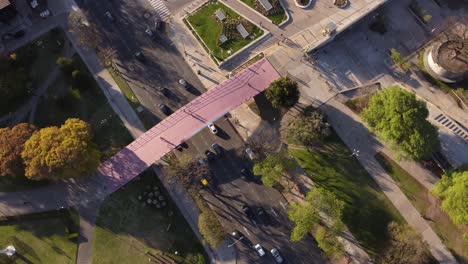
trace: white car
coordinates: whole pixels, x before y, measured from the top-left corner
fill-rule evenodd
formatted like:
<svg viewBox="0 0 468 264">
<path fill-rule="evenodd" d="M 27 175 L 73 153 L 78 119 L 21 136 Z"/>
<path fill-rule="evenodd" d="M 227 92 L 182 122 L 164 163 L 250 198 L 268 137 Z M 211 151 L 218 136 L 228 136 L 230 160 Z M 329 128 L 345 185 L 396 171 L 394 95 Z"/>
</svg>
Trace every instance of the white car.
<svg viewBox="0 0 468 264">
<path fill-rule="evenodd" d="M 254 248 L 261 257 L 265 255 L 265 252 L 263 248 L 260 244 L 256 244 L 254 247 Z"/>
<path fill-rule="evenodd" d="M 211 131 L 213 134 L 217 134 L 218 132 L 217 128 L 216 127 L 213 123 L 209 123 L 208 126 Z"/>
<path fill-rule="evenodd" d="M 255 153 L 249 148 L 246 148 L 245 151 L 247 155 L 249 158 L 249 159 L 254 160 L 256 157 Z"/>
<path fill-rule="evenodd" d="M 50 16 L 50 11 L 48 10 L 46 10 L 40 13 L 40 17 L 45 18 L 49 16 Z"/>
<path fill-rule="evenodd" d="M 187 87 L 187 82 L 183 79 L 179 79 L 179 81 L 178 81 L 180 85 L 184 86 L 182 87 Z"/>
<path fill-rule="evenodd" d="M 274 257 L 276 262 L 279 263 L 283 263 L 284 259 L 283 258 L 277 249 L 273 248 L 274 249 L 270 249 L 272 250 L 270 251 L 273 256 Z"/>
</svg>

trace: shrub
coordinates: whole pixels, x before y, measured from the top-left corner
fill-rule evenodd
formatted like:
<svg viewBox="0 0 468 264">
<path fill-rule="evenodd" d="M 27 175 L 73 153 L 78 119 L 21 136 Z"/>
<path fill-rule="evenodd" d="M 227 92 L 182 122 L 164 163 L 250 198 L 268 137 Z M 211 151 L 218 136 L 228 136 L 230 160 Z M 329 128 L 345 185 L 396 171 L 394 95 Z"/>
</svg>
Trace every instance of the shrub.
<svg viewBox="0 0 468 264">
<path fill-rule="evenodd" d="M 394 63 L 398 66 L 405 72 L 409 71 L 410 65 L 396 49 L 392 48 L 391 50 L 390 48 L 390 56 Z"/>
<path fill-rule="evenodd" d="M 208 209 L 204 209 L 199 217 L 198 226 L 200 232 L 208 244 L 214 248 L 218 247 L 224 240 L 225 236 L 224 231 L 217 217 L 213 212 Z"/>
</svg>

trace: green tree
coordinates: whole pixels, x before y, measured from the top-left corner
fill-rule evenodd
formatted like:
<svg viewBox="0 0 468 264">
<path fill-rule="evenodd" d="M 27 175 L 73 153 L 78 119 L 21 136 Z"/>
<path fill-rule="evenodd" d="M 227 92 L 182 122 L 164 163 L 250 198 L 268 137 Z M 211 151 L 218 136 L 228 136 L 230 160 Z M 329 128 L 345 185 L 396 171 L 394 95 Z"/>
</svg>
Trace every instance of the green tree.
<svg viewBox="0 0 468 264">
<path fill-rule="evenodd" d="M 406 225 L 399 225 L 395 222 L 391 222 L 388 227 L 390 239 L 390 244 L 384 253 L 379 263 L 386 264 L 396 264 L 400 263 L 411 264 L 425 264 L 434 262 L 432 257 L 427 248 L 427 244 L 422 239 L 421 235 L 417 233 L 410 227 Z"/>
<path fill-rule="evenodd" d="M 465 225 L 468 224 L 468 171 L 461 172 L 453 172 L 442 176 L 442 179 L 436 184 L 432 190 L 432 192 L 438 196 L 443 200 L 441 207 L 450 217 L 456 224 L 461 224 Z"/>
<path fill-rule="evenodd" d="M 0 176 L 4 176 L 9 175 L 17 176 L 24 173 L 24 167 L 23 162 L 21 156 L 21 152 L 23 151 L 25 142 L 30 138 L 33 133 L 37 129 L 34 125 L 26 123 L 20 123 L 13 127 L 9 128 L 9 127 L 0 129 Z"/>
<path fill-rule="evenodd" d="M 385 89 L 374 95 L 371 99 L 367 108 L 363 110 L 362 115 L 363 119 L 367 122 L 371 130 L 384 140 L 389 142 L 395 150 L 399 150 L 399 155 L 413 159 L 418 160 L 430 157 L 432 153 L 440 148 L 437 129 L 425 119 L 428 117 L 428 111 L 424 102 L 417 99 L 414 94 L 403 90 L 397 86 L 393 86 Z"/>
<path fill-rule="evenodd" d="M 339 241 L 334 233 L 328 229 L 322 226 L 318 226 L 314 236 L 320 249 L 322 249 L 326 256 L 330 258 L 340 257 L 344 255 L 345 251 L 343 246 Z"/>
<path fill-rule="evenodd" d="M 290 157 L 286 151 L 285 151 L 267 156 L 264 160 L 259 162 L 255 164 L 253 168 L 253 172 L 258 175 L 261 175 L 261 179 L 263 183 L 267 186 L 272 187 L 280 183 L 281 178 L 286 177 L 288 173 L 294 169 L 295 165 L 294 159 Z"/>
<path fill-rule="evenodd" d="M 202 235 L 209 245 L 215 248 L 219 246 L 225 239 L 225 233 L 217 217 L 213 212 L 208 209 L 203 209 L 201 214 L 199 216 L 198 227 Z"/>
<path fill-rule="evenodd" d="M 304 111 L 304 113 L 298 118 L 287 128 L 282 131 L 282 136 L 288 143 L 302 145 L 312 145 L 317 143 L 323 140 L 331 134 L 330 126 L 325 120 L 323 116 L 319 113 L 315 111 Z"/>
<path fill-rule="evenodd" d="M 34 180 L 65 178 L 75 177 L 84 175 L 95 169 L 99 164 L 100 153 L 96 146 L 92 141 L 91 129 L 90 125 L 83 121 L 78 119 L 73 118 L 68 120 L 59 128 L 54 126 L 45 128 L 35 132 L 25 143 L 24 148 L 21 154 L 25 165 L 25 176 Z"/>
<path fill-rule="evenodd" d="M 300 241 L 309 233 L 313 231 L 319 246 L 328 257 L 332 258 L 342 256 L 344 252 L 344 248 L 336 237 L 340 233 L 344 227 L 342 220 L 342 214 L 344 206 L 344 202 L 340 200 L 331 192 L 322 188 L 317 187 L 310 190 L 306 196 L 303 204 L 293 203 L 288 210 L 288 217 L 295 224 L 291 234 L 291 241 Z"/>
<path fill-rule="evenodd" d="M 284 107 L 291 107 L 295 105 L 299 99 L 300 92 L 299 91 L 297 82 L 292 80 L 287 77 L 283 77 L 283 78 L 273 81 L 268 88 L 265 93 L 267 98 L 275 108 Z"/>
<path fill-rule="evenodd" d="M 312 205 L 318 211 L 327 216 L 324 220 L 330 228 L 330 231 L 335 235 L 341 232 L 344 226 L 342 222 L 342 217 L 345 204 L 344 202 L 338 199 L 334 193 L 325 189 L 316 187 L 312 189 L 307 193 L 306 197 L 306 201 Z"/>
<path fill-rule="evenodd" d="M 62 57 L 58 57 L 56 61 L 57 65 L 59 65 L 60 68 L 67 78 L 71 78 L 72 77 L 72 73 L 75 69 L 76 68 L 75 64 L 75 60 L 71 58 Z"/>
<path fill-rule="evenodd" d="M 293 203 L 289 206 L 288 211 L 288 216 L 290 220 L 295 224 L 290 237 L 291 241 L 299 241 L 303 239 L 306 235 L 310 233 L 315 225 L 319 223 L 320 220 L 318 212 L 311 204 L 306 202 L 301 204 Z"/>
</svg>

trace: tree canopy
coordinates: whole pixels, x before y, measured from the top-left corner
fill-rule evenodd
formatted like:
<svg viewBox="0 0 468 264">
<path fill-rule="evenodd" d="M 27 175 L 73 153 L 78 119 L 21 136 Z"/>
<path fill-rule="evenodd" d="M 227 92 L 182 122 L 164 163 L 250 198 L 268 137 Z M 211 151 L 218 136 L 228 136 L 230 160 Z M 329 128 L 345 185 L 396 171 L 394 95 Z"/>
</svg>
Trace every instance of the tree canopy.
<svg viewBox="0 0 468 264">
<path fill-rule="evenodd" d="M 283 78 L 273 81 L 270 85 L 265 94 L 267 98 L 275 108 L 284 107 L 291 107 L 295 105 L 299 99 L 300 93 L 298 89 L 298 85 L 297 82 L 292 80 L 287 77 L 283 77 Z"/>
<path fill-rule="evenodd" d="M 1 128 L 0 131 L 0 176 L 5 176 L 9 175 L 16 176 L 24 173 L 24 167 L 23 162 L 21 156 L 21 152 L 23 151 L 25 142 L 30 138 L 33 133 L 37 129 L 34 125 L 26 123 L 20 123 L 13 127 Z"/>
<path fill-rule="evenodd" d="M 430 157 L 433 152 L 438 150 L 440 146 L 437 129 L 425 119 L 428 117 L 428 111 L 424 102 L 420 100 L 416 99 L 415 95 L 396 86 L 385 89 L 374 95 L 370 100 L 368 107 L 362 111 L 362 118 L 367 122 L 371 130 L 384 140 L 389 142 L 393 148 L 399 151 L 399 155 L 413 159 L 418 160 Z"/>
<path fill-rule="evenodd" d="M 381 258 L 380 263 L 387 264 L 403 263 L 408 264 L 422 264 L 431 263 L 433 259 L 427 248 L 427 244 L 422 239 L 421 235 L 417 233 L 410 227 L 406 225 L 399 225 L 395 222 L 391 222 L 388 227 L 389 234 L 391 243 Z"/>
<path fill-rule="evenodd" d="M 50 178 L 69 178 L 83 175 L 95 169 L 99 164 L 100 153 L 96 146 L 92 141 L 91 129 L 90 125 L 83 121 L 75 118 L 67 120 L 60 128 L 54 126 L 45 128 L 35 132 L 25 143 L 23 152 L 21 153 L 25 166 L 25 176 L 31 179 L 40 180 Z"/>
<path fill-rule="evenodd" d="M 456 224 L 468 224 L 468 171 L 461 172 L 453 172 L 442 176 L 442 179 L 436 184 L 432 190 L 432 192 L 438 196 L 443 200 L 441 207 L 450 217 Z"/>
<path fill-rule="evenodd" d="M 209 168 L 207 163 L 201 164 L 196 160 L 187 155 L 182 155 L 178 158 L 171 158 L 170 163 L 167 167 L 168 176 L 171 177 L 171 181 L 177 181 L 187 188 L 195 187 L 196 188 L 200 186 L 199 184 L 203 177 L 209 173 Z"/>
<path fill-rule="evenodd" d="M 314 234 L 319 246 L 328 257 L 332 257 L 341 256 L 344 252 L 343 247 L 336 237 L 344 228 L 342 221 L 342 214 L 344 207 L 344 202 L 340 200 L 331 192 L 322 188 L 317 187 L 310 190 L 307 194 L 303 204 L 293 203 L 288 210 L 288 217 L 295 224 L 291 234 L 291 241 L 301 241 L 306 235 L 315 230 Z"/>
<path fill-rule="evenodd" d="M 282 136 L 288 143 L 300 145 L 312 145 L 317 143 L 323 140 L 331 134 L 330 126 L 325 120 L 323 116 L 319 113 L 315 111 L 303 111 L 305 112 L 292 122 L 291 125 L 282 131 Z"/>
<path fill-rule="evenodd" d="M 288 211 L 288 216 L 290 220 L 294 223 L 294 227 L 291 234 L 291 241 L 299 241 L 303 239 L 306 235 L 310 233 L 315 225 L 319 223 L 319 218 L 318 211 L 309 203 L 297 204 L 299 203 L 294 203 L 289 206 Z"/>
<path fill-rule="evenodd" d="M 285 176 L 289 172 L 295 168 L 295 162 L 293 158 L 289 157 L 288 153 L 284 151 L 273 154 L 267 157 L 262 161 L 255 164 L 253 168 L 253 172 L 258 175 L 261 175 L 261 179 L 263 183 L 267 186 L 272 187 L 280 183 L 281 178 Z"/>
</svg>

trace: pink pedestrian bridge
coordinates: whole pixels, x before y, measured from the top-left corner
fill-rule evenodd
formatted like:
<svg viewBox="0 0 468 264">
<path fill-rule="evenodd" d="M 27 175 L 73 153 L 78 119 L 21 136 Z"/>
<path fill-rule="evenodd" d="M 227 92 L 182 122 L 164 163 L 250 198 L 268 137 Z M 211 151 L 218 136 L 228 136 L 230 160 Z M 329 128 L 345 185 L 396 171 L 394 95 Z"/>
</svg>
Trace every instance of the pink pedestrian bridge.
<svg viewBox="0 0 468 264">
<path fill-rule="evenodd" d="M 267 59 L 262 59 L 214 88 L 206 92 L 178 110 L 156 125 L 101 165 L 98 169 L 101 180 L 108 192 L 113 192 L 121 187 L 141 173 L 154 163 L 172 150 L 178 145 L 206 127 L 207 123 L 212 122 L 244 103 L 259 93 L 267 89 L 271 82 L 281 77 Z"/>
</svg>

